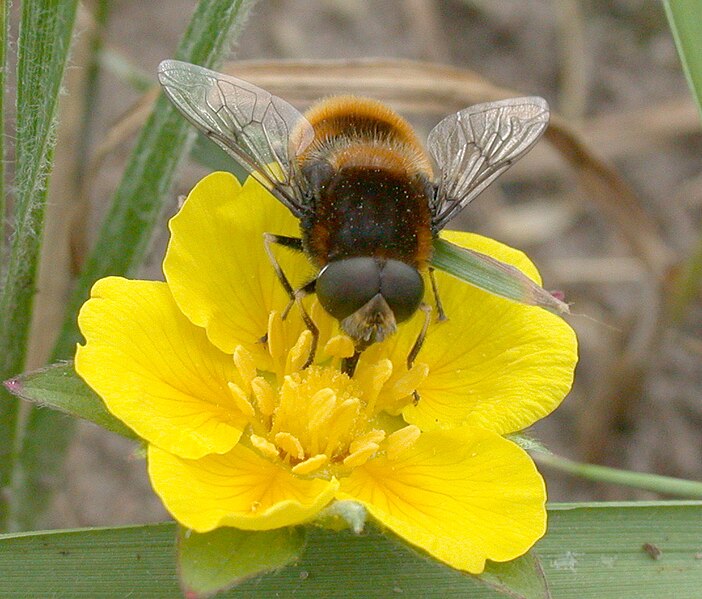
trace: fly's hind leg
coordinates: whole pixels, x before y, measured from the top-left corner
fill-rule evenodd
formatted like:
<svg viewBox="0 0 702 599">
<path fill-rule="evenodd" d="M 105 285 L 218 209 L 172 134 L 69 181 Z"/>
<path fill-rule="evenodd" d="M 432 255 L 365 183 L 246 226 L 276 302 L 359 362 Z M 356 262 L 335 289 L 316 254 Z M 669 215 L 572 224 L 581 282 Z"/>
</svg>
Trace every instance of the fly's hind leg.
<svg viewBox="0 0 702 599">
<path fill-rule="evenodd" d="M 285 318 L 288 314 L 293 304 L 297 305 L 300 311 L 305 325 L 312 334 L 312 341 L 310 353 L 303 367 L 306 368 L 311 364 L 315 356 L 317 348 L 319 336 L 319 330 L 307 312 L 302 302 L 302 298 L 314 291 L 315 279 L 298 290 L 294 290 L 282 269 L 273 252 L 271 246 L 274 243 L 298 251 L 303 251 L 302 240 L 298 238 L 277 235 L 269 233 L 264 233 L 264 247 L 267 255 L 281 284 L 290 298 L 290 301 L 283 312 L 282 317 Z"/>
</svg>

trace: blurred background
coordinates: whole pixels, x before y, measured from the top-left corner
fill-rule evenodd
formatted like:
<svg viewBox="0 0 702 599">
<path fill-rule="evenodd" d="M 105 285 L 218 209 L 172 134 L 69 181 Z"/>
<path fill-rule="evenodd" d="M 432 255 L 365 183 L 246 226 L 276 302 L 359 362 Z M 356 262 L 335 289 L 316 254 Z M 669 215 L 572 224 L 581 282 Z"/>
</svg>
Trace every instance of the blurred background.
<svg viewBox="0 0 702 599">
<path fill-rule="evenodd" d="M 471 103 L 513 95 L 539 94 L 548 100 L 556 116 L 545 140 L 466 210 L 451 226 L 479 232 L 524 250 L 539 266 L 547 288 L 564 292 L 574 314 L 568 318 L 580 338 L 580 362 L 573 391 L 557 411 L 530 432 L 557 454 L 577 460 L 692 479 L 702 480 L 702 346 L 699 297 L 680 294 L 676 284 L 700 238 L 702 206 L 702 140 L 699 117 L 685 81 L 661 4 L 647 0 L 375 0 L 364 2 L 337 0 L 263 0 L 258 3 L 225 68 L 305 108 L 313 98 L 343 91 L 370 95 L 389 102 L 409 118 L 423 137 L 442 117 Z M 61 319 L 69 279 L 89 249 L 156 92 L 156 66 L 171 56 L 196 4 L 190 0 L 152 1 L 83 2 L 62 101 L 56 166 L 51 182 L 47 236 L 31 355 L 34 367 L 45 362 Z M 82 422 L 71 449 L 64 483 L 53 504 L 47 526 L 66 527 L 155 521 L 167 517 L 146 481 L 144 462 L 129 442 Z M 200 143 L 183 170 L 141 276 L 158 279 L 167 236 L 166 221 L 176 210 L 178 199 L 220 159 Z M 551 501 L 613 500 L 653 497 L 645 492 L 579 480 L 543 466 Z M 87 65 L 96 34 L 102 39 L 98 79 L 93 81 Z M 101 27 L 100 5 L 110 7 Z"/>
</svg>

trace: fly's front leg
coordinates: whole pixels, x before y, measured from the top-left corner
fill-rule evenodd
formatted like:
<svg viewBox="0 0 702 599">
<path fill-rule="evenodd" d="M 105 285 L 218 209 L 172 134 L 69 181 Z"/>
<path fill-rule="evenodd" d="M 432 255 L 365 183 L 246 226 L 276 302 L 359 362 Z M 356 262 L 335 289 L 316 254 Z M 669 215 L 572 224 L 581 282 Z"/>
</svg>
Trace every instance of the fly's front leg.
<svg viewBox="0 0 702 599">
<path fill-rule="evenodd" d="M 448 319 L 443 309 L 443 308 L 438 291 L 438 287 L 435 279 L 434 272 L 435 269 L 433 267 L 429 267 L 428 269 L 431 286 L 437 310 L 437 321 L 440 322 L 444 321 Z"/>
<path fill-rule="evenodd" d="M 314 291 L 314 285 L 315 281 L 310 282 L 297 291 L 294 290 L 277 260 L 270 245 L 274 243 L 298 251 L 303 251 L 302 240 L 298 238 L 277 235 L 269 233 L 264 233 L 264 247 L 267 255 L 281 284 L 290 298 L 290 302 L 284 311 L 282 317 L 285 318 L 293 304 L 296 304 L 300 310 L 304 323 L 312 335 L 312 343 L 309 356 L 302 368 L 307 368 L 312 362 L 315 356 L 317 348 L 319 336 L 319 330 L 307 312 L 302 303 L 302 298 Z"/>
<path fill-rule="evenodd" d="M 411 369 L 418 354 L 422 347 L 425 340 L 428 329 L 431 319 L 431 314 L 432 310 L 431 306 L 423 302 L 419 306 L 419 310 L 423 311 L 425 316 L 423 325 L 411 350 L 407 357 L 407 367 L 409 371 Z M 415 405 L 419 402 L 420 397 L 416 389 L 413 393 L 413 400 Z"/>
</svg>

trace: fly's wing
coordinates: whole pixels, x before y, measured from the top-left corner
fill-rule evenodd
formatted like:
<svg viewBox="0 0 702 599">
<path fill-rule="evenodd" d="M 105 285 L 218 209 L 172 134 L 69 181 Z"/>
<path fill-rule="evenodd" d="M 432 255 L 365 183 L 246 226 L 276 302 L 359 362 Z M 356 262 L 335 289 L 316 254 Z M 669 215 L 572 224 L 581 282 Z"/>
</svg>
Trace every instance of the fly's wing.
<svg viewBox="0 0 702 599">
<path fill-rule="evenodd" d="M 173 60 L 165 60 L 158 67 L 159 80 L 168 98 L 190 122 L 216 142 L 299 218 L 310 210 L 306 204 L 301 175 L 295 158 L 313 141 L 314 129 L 301 113 L 285 101 L 245 81 L 195 65 Z"/>
<path fill-rule="evenodd" d="M 443 119 L 430 133 L 428 139 L 428 148 L 438 167 L 437 190 L 431 204 L 432 228 L 435 235 L 471 201 L 533 146 L 545 130 L 549 119 L 548 103 L 540 97 L 523 97 L 475 105 Z"/>
</svg>

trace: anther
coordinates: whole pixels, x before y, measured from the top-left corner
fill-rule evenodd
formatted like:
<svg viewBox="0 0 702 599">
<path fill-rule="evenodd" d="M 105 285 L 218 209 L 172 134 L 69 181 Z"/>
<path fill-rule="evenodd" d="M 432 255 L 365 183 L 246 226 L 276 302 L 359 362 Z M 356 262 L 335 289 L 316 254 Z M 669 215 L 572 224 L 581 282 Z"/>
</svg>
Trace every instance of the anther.
<svg viewBox="0 0 702 599">
<path fill-rule="evenodd" d="M 256 376 L 251 382 L 251 386 L 254 398 L 259 411 L 266 416 L 271 416 L 275 409 L 275 393 L 271 385 L 261 376 Z"/>
<path fill-rule="evenodd" d="M 330 340 L 325 344 L 324 351 L 325 354 L 335 358 L 349 358 L 354 355 L 355 348 L 353 340 L 348 335 L 337 335 L 329 339 Z"/>
<path fill-rule="evenodd" d="M 329 458 L 326 454 L 318 454 L 290 468 L 294 474 L 301 475 L 307 475 L 317 470 L 322 467 L 328 462 Z"/>
<path fill-rule="evenodd" d="M 256 377 L 257 371 L 255 361 L 251 353 L 242 346 L 240 345 L 234 349 L 233 356 L 234 362 L 243 382 L 245 392 L 250 392 L 251 388 L 251 381 Z"/>
<path fill-rule="evenodd" d="M 255 414 L 255 409 L 249 400 L 247 395 L 236 383 L 228 382 L 228 387 L 230 391 L 236 407 L 238 409 L 247 417 L 252 418 Z"/>
<path fill-rule="evenodd" d="M 421 430 L 415 425 L 409 425 L 400 429 L 389 435 L 385 443 L 385 447 L 386 453 L 389 459 L 394 459 L 400 454 L 411 447 L 419 438 L 421 434 Z"/>
<path fill-rule="evenodd" d="M 275 442 L 280 448 L 292 457 L 298 460 L 301 460 L 305 458 L 304 450 L 299 440 L 293 435 L 286 432 L 280 432 L 275 435 Z"/>
<path fill-rule="evenodd" d="M 309 358 L 312 347 L 313 339 L 312 333 L 308 330 L 304 330 L 299 336 L 297 341 L 288 353 L 285 372 L 287 374 L 301 370 Z"/>
<path fill-rule="evenodd" d="M 279 452 L 277 446 L 263 437 L 252 434 L 249 438 L 252 446 L 264 456 L 272 460 L 279 457 Z"/>
</svg>

